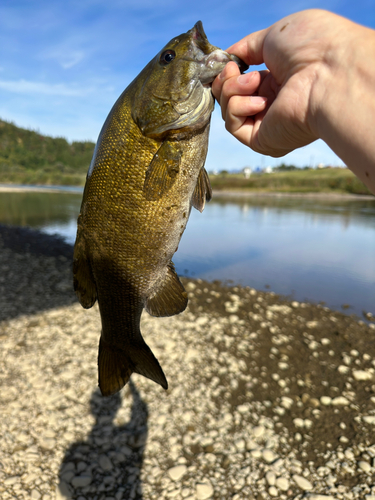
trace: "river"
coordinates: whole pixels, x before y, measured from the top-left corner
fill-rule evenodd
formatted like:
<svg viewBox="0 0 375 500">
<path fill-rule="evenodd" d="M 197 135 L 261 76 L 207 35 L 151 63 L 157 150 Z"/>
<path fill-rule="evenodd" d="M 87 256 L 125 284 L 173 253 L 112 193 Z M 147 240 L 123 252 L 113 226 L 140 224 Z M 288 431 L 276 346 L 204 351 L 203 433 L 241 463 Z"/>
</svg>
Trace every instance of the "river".
<svg viewBox="0 0 375 500">
<path fill-rule="evenodd" d="M 208 204 L 202 214 L 193 209 L 188 225 L 173 260 L 179 274 L 209 280 L 220 280 L 234 285 L 239 284 L 284 295 L 296 300 L 323 303 L 331 308 L 361 316 L 363 311 L 375 313 L 375 199 L 347 199 L 336 196 L 324 198 L 276 196 L 259 197 L 217 196 Z M 0 192 L 0 223 L 34 227 L 51 234 L 57 233 L 73 245 L 75 237 L 76 222 L 81 200 L 81 192 Z"/>
</svg>

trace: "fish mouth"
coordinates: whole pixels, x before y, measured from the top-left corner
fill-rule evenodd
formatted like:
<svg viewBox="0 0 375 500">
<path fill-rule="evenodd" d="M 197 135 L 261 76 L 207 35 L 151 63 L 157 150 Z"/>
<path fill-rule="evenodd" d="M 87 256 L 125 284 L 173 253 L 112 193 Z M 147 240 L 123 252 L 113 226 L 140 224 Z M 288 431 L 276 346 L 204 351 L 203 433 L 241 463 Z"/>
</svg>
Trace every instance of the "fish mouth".
<svg viewBox="0 0 375 500">
<path fill-rule="evenodd" d="M 246 70 L 250 67 L 236 56 L 225 51 L 209 43 L 201 21 L 198 21 L 189 32 L 192 40 L 191 55 L 194 60 L 200 64 L 201 68 L 199 79 L 202 85 L 208 86 L 224 68 L 228 62 L 233 61 L 237 64 L 242 74 Z"/>
<path fill-rule="evenodd" d="M 204 54 L 208 54 L 218 48 L 210 44 L 205 33 L 202 22 L 199 20 L 189 32 L 187 32 L 191 34 L 192 39 L 197 46 L 201 49 Z"/>
</svg>

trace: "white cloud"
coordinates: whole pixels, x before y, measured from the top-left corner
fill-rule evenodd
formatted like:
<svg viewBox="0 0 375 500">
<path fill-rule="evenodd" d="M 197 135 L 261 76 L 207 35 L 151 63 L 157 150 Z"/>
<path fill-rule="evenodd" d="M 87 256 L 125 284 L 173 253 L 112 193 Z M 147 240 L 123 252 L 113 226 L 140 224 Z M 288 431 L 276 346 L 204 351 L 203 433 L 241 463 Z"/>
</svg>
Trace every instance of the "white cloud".
<svg viewBox="0 0 375 500">
<path fill-rule="evenodd" d="M 34 82 L 21 79 L 12 81 L 0 80 L 0 89 L 13 93 L 26 94 L 42 94 L 47 95 L 70 96 L 79 96 L 87 93 L 89 89 L 84 89 L 69 87 L 64 84 L 53 84 L 41 82 Z"/>
<path fill-rule="evenodd" d="M 70 51 L 57 51 L 50 53 L 50 57 L 56 59 L 63 69 L 68 69 L 74 66 L 83 60 L 85 56 L 85 52 L 78 50 L 74 50 Z"/>
</svg>

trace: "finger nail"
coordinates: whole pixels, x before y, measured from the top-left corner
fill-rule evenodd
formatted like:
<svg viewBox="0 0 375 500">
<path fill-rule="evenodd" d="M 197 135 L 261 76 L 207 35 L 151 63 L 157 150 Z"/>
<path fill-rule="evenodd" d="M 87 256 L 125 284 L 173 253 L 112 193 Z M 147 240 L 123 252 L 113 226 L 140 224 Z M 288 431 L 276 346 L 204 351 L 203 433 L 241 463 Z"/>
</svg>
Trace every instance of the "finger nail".
<svg viewBox="0 0 375 500">
<path fill-rule="evenodd" d="M 245 84 L 249 83 L 254 76 L 255 74 L 255 72 L 249 72 L 251 73 L 240 74 L 242 75 L 238 76 L 237 81 L 238 83 Z"/>
<path fill-rule="evenodd" d="M 224 69 L 218 76 L 219 80 L 221 80 L 225 79 L 225 67 Z"/>
<path fill-rule="evenodd" d="M 259 105 L 261 105 L 267 102 L 267 98 L 262 96 L 250 96 L 250 101 L 251 99 L 252 104 Z"/>
</svg>

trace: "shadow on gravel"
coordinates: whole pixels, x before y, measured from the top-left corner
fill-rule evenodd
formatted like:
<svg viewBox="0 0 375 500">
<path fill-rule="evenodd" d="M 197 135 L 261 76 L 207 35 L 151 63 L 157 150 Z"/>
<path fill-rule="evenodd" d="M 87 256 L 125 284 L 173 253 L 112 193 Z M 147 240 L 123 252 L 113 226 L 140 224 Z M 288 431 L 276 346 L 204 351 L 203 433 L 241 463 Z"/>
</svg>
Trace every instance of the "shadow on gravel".
<svg viewBox="0 0 375 500">
<path fill-rule="evenodd" d="M 80 498 L 101 500 L 106 498 L 142 500 L 143 496 L 140 476 L 148 431 L 148 410 L 134 383 L 130 380 L 128 390 L 124 399 L 124 405 L 132 403 L 130 421 L 123 425 L 115 425 L 114 420 L 122 402 L 120 394 L 105 398 L 101 396 L 99 390 L 94 392 L 91 399 L 91 411 L 96 421 L 86 441 L 73 443 L 66 453 L 60 468 L 56 499 L 75 499 Z"/>
<path fill-rule="evenodd" d="M 22 315 L 33 314 L 45 310 L 69 305 L 77 301 L 73 288 L 72 270 L 73 248 L 57 235 L 49 235 L 30 228 L 9 226 L 0 223 L 0 321 L 6 320 Z"/>
</svg>

